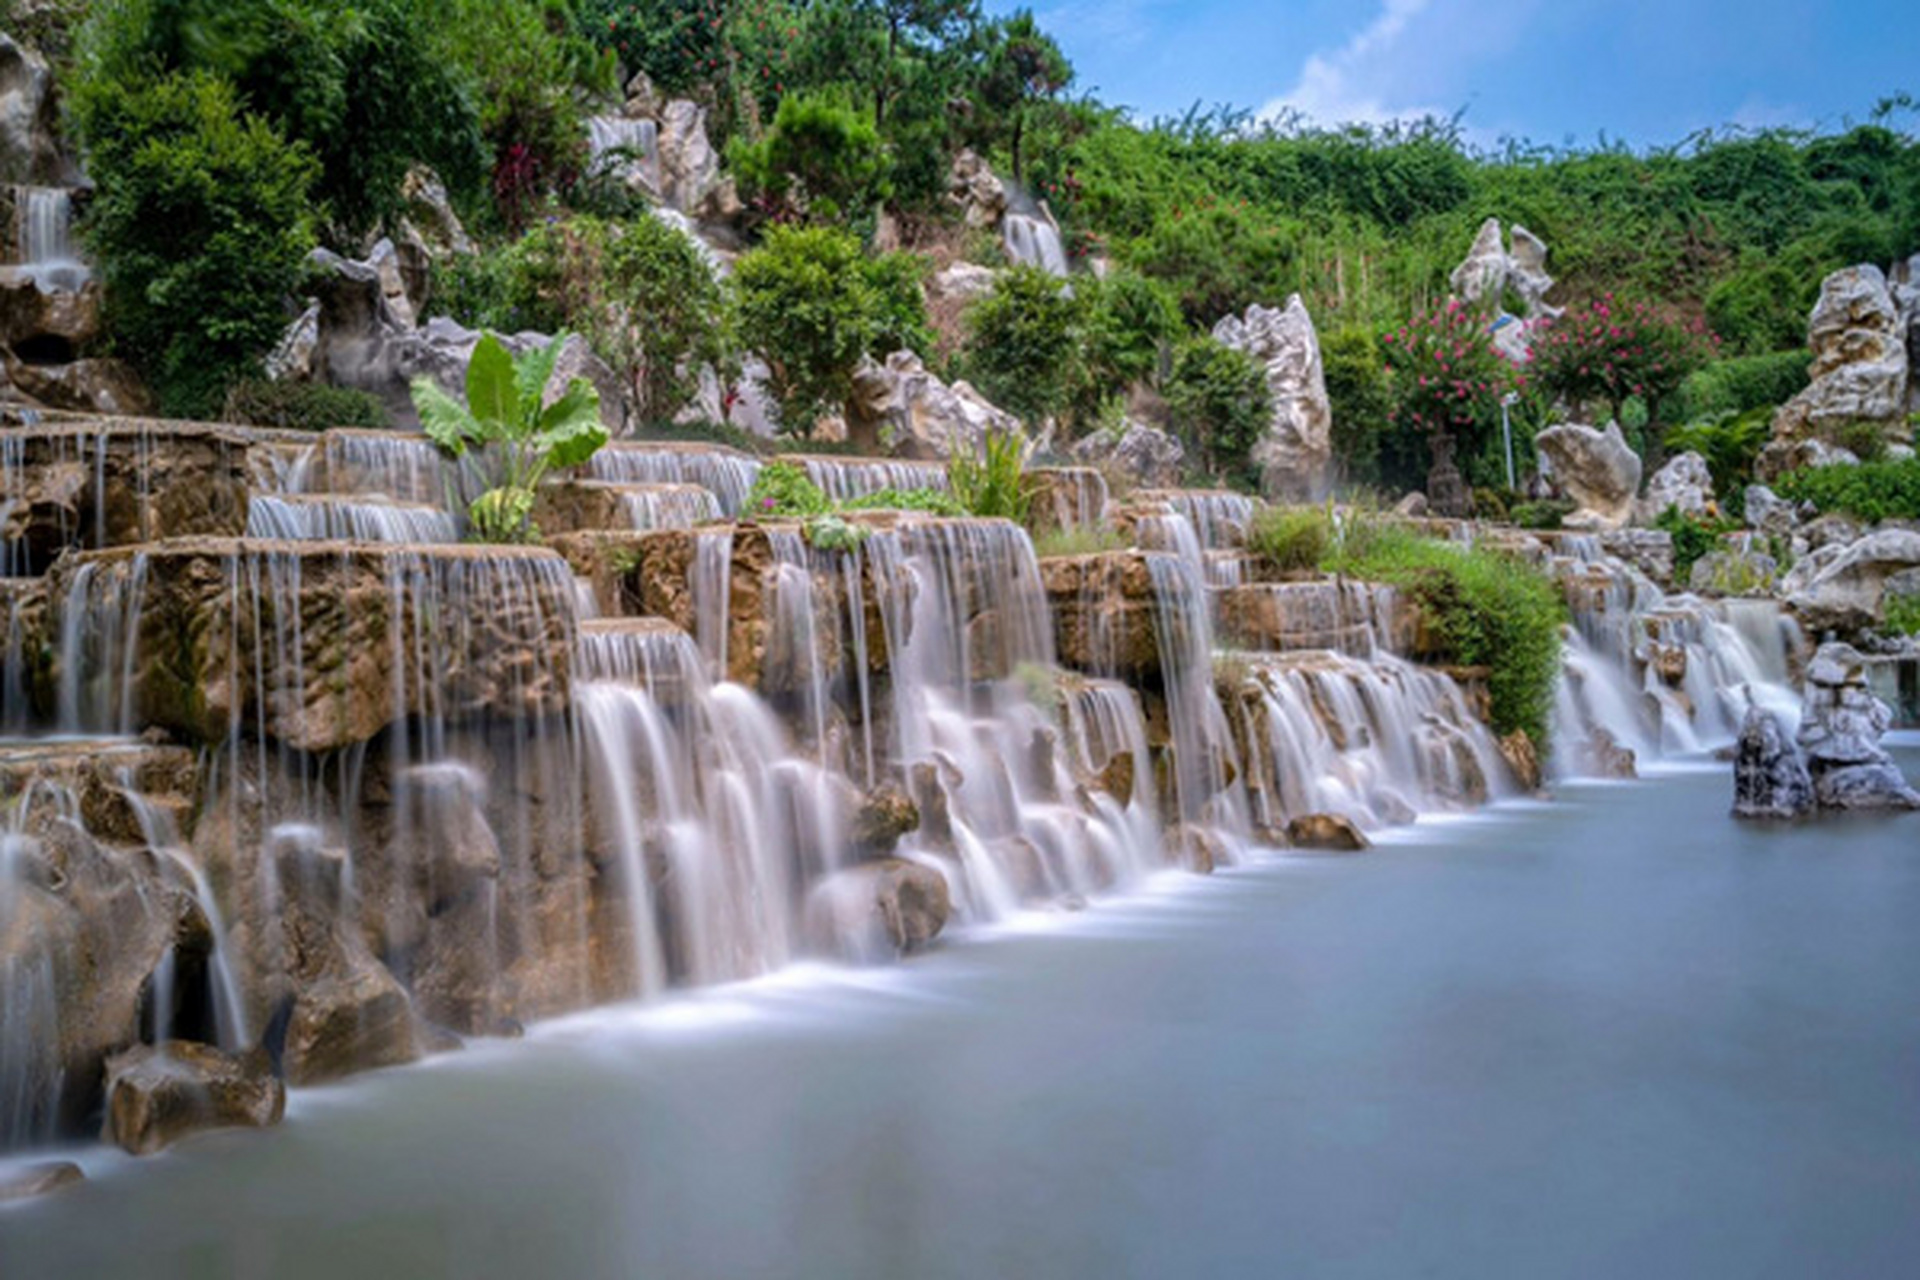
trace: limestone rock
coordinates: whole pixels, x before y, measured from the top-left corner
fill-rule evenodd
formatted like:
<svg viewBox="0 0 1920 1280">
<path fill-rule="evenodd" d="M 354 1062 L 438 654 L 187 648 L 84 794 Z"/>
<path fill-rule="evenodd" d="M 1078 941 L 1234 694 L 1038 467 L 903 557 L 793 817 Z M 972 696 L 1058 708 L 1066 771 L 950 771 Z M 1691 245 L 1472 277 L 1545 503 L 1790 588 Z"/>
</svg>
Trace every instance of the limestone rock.
<svg viewBox="0 0 1920 1280">
<path fill-rule="evenodd" d="M 1028 499 L 1026 526 L 1036 536 L 1057 530 L 1100 529 L 1107 527 L 1109 487 L 1102 473 L 1091 467 L 1028 467 L 1023 478 L 1023 487 Z"/>
<path fill-rule="evenodd" d="M 1734 772 L 1735 796 L 1732 812 L 1736 818 L 1777 819 L 1801 817 L 1811 810 L 1815 802 L 1813 783 L 1801 753 L 1776 716 L 1756 706 L 1748 712 L 1736 749 Z"/>
<path fill-rule="evenodd" d="M 59 141 L 59 111 L 55 75 L 45 60 L 35 51 L 19 43 L 9 34 L 0 30 L 0 184 L 70 185 L 78 176 L 70 159 L 64 154 Z"/>
<path fill-rule="evenodd" d="M 82 413 L 97 413 L 128 417 L 150 416 L 156 405 L 151 393 L 130 365 L 114 358 L 92 358 L 51 365 L 35 364 L 6 353 L 5 374 L 17 390 L 46 408 Z"/>
<path fill-rule="evenodd" d="M 1077 463 L 1099 469 L 1112 482 L 1130 488 L 1172 488 L 1180 483 L 1185 450 L 1178 440 L 1164 431 L 1130 421 L 1122 433 L 1095 432 L 1074 443 L 1072 454 Z"/>
<path fill-rule="evenodd" d="M 1816 438 L 1789 440 L 1775 438 L 1762 449 L 1755 463 L 1755 474 L 1763 483 L 1772 483 L 1789 472 L 1833 465 L 1857 465 L 1860 459 L 1851 451 Z"/>
<path fill-rule="evenodd" d="M 732 182 L 722 176 L 719 156 L 707 134 L 705 108 L 688 100 L 669 101 L 660 113 L 659 148 L 663 196 L 670 205 L 696 219 L 723 219 L 739 213 L 740 203 Z"/>
<path fill-rule="evenodd" d="M 1714 508 L 1714 494 L 1712 477 L 1706 460 L 1697 453 L 1689 451 L 1674 456 L 1652 477 L 1640 505 L 1641 523 L 1651 524 L 1668 510 L 1673 509 L 1690 518 L 1705 519 Z"/>
<path fill-rule="evenodd" d="M 437 173 L 427 166 L 417 165 L 409 170 L 402 187 L 402 195 L 407 207 L 407 221 L 435 256 L 470 255 L 478 250 L 452 206 L 444 184 Z"/>
<path fill-rule="evenodd" d="M 1791 537 L 1801 518 L 1796 505 L 1780 497 L 1770 488 L 1762 483 L 1747 486 L 1744 502 L 1745 518 L 1749 527 L 1771 537 Z"/>
<path fill-rule="evenodd" d="M 1920 532 L 1886 527 L 1846 545 L 1828 545 L 1798 560 L 1781 584 L 1781 595 L 1803 625 L 1816 632 L 1868 628 L 1884 621 L 1888 579 L 1920 565 Z"/>
<path fill-rule="evenodd" d="M 1880 425 L 1890 444 L 1906 443 L 1909 434 L 1905 424 L 1909 370 L 1903 318 L 1879 267 L 1864 265 L 1836 271 L 1825 280 L 1810 319 L 1808 335 L 1813 358 L 1810 385 L 1777 411 L 1772 428 L 1775 442 L 1792 443 L 1815 437 L 1832 442 L 1836 431 L 1862 422 Z"/>
<path fill-rule="evenodd" d="M 922 950 L 940 934 L 951 913 L 951 897 L 946 877 L 936 868 L 920 862 L 889 858 L 838 872 L 817 886 L 808 904 L 809 927 L 817 945 L 836 954 L 865 961 Z"/>
<path fill-rule="evenodd" d="M 903 349 L 890 355 L 883 366 L 868 360 L 854 375 L 855 438 L 874 441 L 898 456 L 929 460 L 944 460 L 957 450 L 976 450 L 986 433 L 1018 431 L 1018 420 L 990 403 L 964 380 L 948 386 L 926 369 L 918 354 Z"/>
<path fill-rule="evenodd" d="M 1637 528 L 1626 528 L 1602 533 L 1600 539 L 1602 550 L 1608 555 L 1621 560 L 1658 582 L 1671 582 L 1674 574 L 1675 556 L 1672 535 L 1665 531 Z"/>
<path fill-rule="evenodd" d="M 1287 833 L 1289 841 L 1295 848 L 1329 852 L 1359 852 L 1370 848 L 1370 841 L 1351 820 L 1341 815 L 1320 813 L 1296 817 L 1289 822 Z"/>
<path fill-rule="evenodd" d="M 1568 424 L 1548 428 L 1537 435 L 1535 445 L 1559 486 L 1578 504 L 1578 509 L 1563 522 L 1570 529 L 1605 530 L 1620 529 L 1632 519 L 1643 468 L 1642 461 L 1624 439 L 1617 424 L 1610 424 L 1604 432 L 1584 425 Z"/>
<path fill-rule="evenodd" d="M 949 198 L 963 210 L 966 225 L 971 228 L 990 230 L 999 226 L 1007 211 L 1009 201 L 1005 186 L 981 157 L 969 149 L 964 149 L 955 156 L 949 175 Z"/>
<path fill-rule="evenodd" d="M 1856 650 L 1842 643 L 1829 643 L 1819 648 L 1807 669 L 1805 699 L 1798 743 L 1806 758 L 1820 807 L 1836 809 L 1920 809 L 1920 792 L 1913 791 L 1879 742 L 1892 723 L 1892 710 L 1868 689 L 1865 658 Z"/>
<path fill-rule="evenodd" d="M 1252 356 L 1263 365 L 1273 402 L 1271 422 L 1265 435 L 1254 445 L 1251 457 L 1262 469 L 1262 488 L 1270 499 L 1293 501 L 1317 501 L 1326 495 L 1330 460 L 1332 415 L 1315 327 L 1300 296 L 1295 294 L 1281 310 L 1252 305 L 1242 317 L 1229 316 L 1216 325 L 1212 336 L 1223 344 Z"/>
<path fill-rule="evenodd" d="M 1498 741 L 1499 749 L 1515 778 L 1526 791 L 1536 792 L 1541 788 L 1543 780 L 1543 770 L 1537 749 L 1524 729 L 1516 729 Z"/>
<path fill-rule="evenodd" d="M 959 301 L 971 301 L 991 294 L 998 274 L 990 268 L 967 262 L 957 262 L 934 275 L 930 291 L 938 297 Z"/>
<path fill-rule="evenodd" d="M 256 1052 L 241 1058 L 192 1042 L 173 1042 L 161 1049 L 144 1045 L 112 1058 L 107 1065 L 107 1119 L 102 1137 L 135 1155 L 151 1155 L 192 1133 L 221 1128 L 245 1127 L 264 1128 L 278 1123 L 285 1113 L 286 1086 L 272 1074 L 266 1053 Z"/>
<path fill-rule="evenodd" d="M 1595 726 L 1587 742 L 1581 744 L 1579 752 L 1579 772 L 1590 777 L 1619 780 L 1630 780 L 1638 778 L 1636 752 L 1619 743 L 1611 732 L 1602 726 Z"/>
<path fill-rule="evenodd" d="M 896 788 L 881 787 L 865 795 L 851 817 L 848 835 L 852 848 L 868 857 L 886 857 L 891 855 L 901 839 L 919 828 L 920 818 L 918 808 L 906 793 Z"/>
<path fill-rule="evenodd" d="M 45 289 L 27 268 L 0 265 L 0 345 L 16 350 L 57 351 L 66 361 L 98 336 L 101 292 L 97 281 L 87 281 L 79 290 Z"/>
<path fill-rule="evenodd" d="M 1146 555 L 1137 550 L 1044 559 L 1039 563 L 1055 628 L 1057 652 L 1062 665 L 1091 674 L 1149 674 L 1161 671 L 1160 638 L 1155 625 L 1153 581 Z"/>
<path fill-rule="evenodd" d="M 1754 549 L 1739 550 L 1730 548 L 1709 553 L 1696 560 L 1690 572 L 1688 589 L 1696 594 L 1718 596 L 1763 596 L 1769 594 L 1779 575 L 1779 564 L 1772 556 Z"/>
</svg>

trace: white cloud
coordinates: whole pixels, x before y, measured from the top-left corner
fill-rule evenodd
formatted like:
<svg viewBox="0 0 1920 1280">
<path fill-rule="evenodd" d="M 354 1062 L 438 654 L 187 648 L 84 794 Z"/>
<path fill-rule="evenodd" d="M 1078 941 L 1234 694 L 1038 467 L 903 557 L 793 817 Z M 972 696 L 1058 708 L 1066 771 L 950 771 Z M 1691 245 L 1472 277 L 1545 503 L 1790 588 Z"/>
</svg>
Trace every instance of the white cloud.
<svg viewBox="0 0 1920 1280">
<path fill-rule="evenodd" d="M 1292 89 L 1264 105 L 1260 114 L 1268 118 L 1296 112 L 1322 124 L 1369 123 L 1450 114 L 1432 106 L 1389 101 L 1395 61 L 1409 26 L 1431 6 L 1431 0 L 1387 0 L 1374 20 L 1338 49 L 1317 51 L 1307 58 Z"/>
</svg>

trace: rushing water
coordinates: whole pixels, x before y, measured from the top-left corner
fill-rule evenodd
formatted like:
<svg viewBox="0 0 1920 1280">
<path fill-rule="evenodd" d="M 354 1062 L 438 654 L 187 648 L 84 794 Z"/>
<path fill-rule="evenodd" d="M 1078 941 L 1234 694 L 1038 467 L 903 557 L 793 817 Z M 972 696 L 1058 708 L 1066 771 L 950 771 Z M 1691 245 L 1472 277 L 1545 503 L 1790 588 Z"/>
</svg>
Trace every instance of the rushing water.
<svg viewBox="0 0 1920 1280">
<path fill-rule="evenodd" d="M 980 941 L 887 973 L 827 971 L 546 1026 L 530 1039 L 300 1097 L 280 1132 L 207 1137 L 144 1165 L 94 1151 L 88 1188 L 0 1213 L 0 1259 L 10 1280 L 91 1275 L 337 1277 L 976 1277 L 1837 1276 L 1906 1274 L 1920 1251 L 1920 1024 L 1903 1014 L 1920 994 L 1920 882 L 1910 817 L 1764 829 L 1728 822 L 1726 771 L 1713 768 L 1631 785 L 1572 788 L 1556 802 L 1448 824 L 1364 858 L 1274 860 Z"/>
</svg>

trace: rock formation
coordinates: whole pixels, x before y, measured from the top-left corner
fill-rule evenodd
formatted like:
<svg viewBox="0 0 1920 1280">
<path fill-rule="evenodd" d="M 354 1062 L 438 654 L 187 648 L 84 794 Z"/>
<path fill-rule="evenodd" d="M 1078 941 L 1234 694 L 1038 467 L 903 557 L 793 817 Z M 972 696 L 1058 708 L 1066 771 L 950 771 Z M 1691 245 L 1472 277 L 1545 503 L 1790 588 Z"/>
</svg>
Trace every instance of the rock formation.
<svg viewBox="0 0 1920 1280">
<path fill-rule="evenodd" d="M 1315 501 L 1326 496 L 1331 455 L 1331 412 L 1316 331 L 1301 297 L 1293 295 L 1282 310 L 1253 305 L 1242 317 L 1227 316 L 1213 330 L 1215 340 L 1251 356 L 1263 365 L 1272 399 L 1272 420 L 1266 433 L 1253 447 L 1251 458 L 1261 468 L 1263 492 L 1271 499 L 1285 501 Z"/>
<path fill-rule="evenodd" d="M 1643 467 L 1641 459 L 1626 442 L 1617 424 L 1610 424 L 1604 432 L 1584 425 L 1567 424 L 1548 428 L 1534 438 L 1537 451 L 1550 468 L 1553 479 L 1577 505 L 1577 510 L 1564 521 L 1566 528 L 1590 530 L 1620 529 L 1632 520 Z"/>
<path fill-rule="evenodd" d="M 966 226 L 977 229 L 992 230 L 998 228 L 1007 211 L 1009 202 L 1006 187 L 981 157 L 970 149 L 962 149 L 953 159 L 948 182 L 949 199 L 962 209 Z"/>
<path fill-rule="evenodd" d="M 1764 480 L 1790 468 L 1789 450 L 1802 442 L 1817 439 L 1833 445 L 1843 429 L 1878 429 L 1892 445 L 1909 443 L 1906 423 L 1909 364 L 1906 333 L 1901 312 L 1879 267 L 1864 265 L 1837 271 L 1825 279 L 1809 321 L 1808 342 L 1813 355 L 1810 385 L 1777 411 L 1772 424 L 1773 439 L 1761 458 L 1759 472 Z"/>
<path fill-rule="evenodd" d="M 926 369 L 918 354 L 903 349 L 888 356 L 883 365 L 867 361 L 855 374 L 850 436 L 903 458 L 943 461 L 958 449 L 975 450 L 986 433 L 1018 430 L 1019 420 L 995 406 L 964 380 L 948 386 Z"/>
<path fill-rule="evenodd" d="M 1453 294 L 1469 306 L 1484 306 L 1503 310 L 1503 301 L 1510 292 L 1523 304 L 1523 321 L 1558 314 L 1544 301 L 1555 282 L 1546 272 L 1547 245 L 1524 227 L 1515 223 L 1511 230 L 1511 252 L 1503 246 L 1502 225 L 1496 217 L 1484 221 L 1466 258 L 1449 276 Z"/>
<path fill-rule="evenodd" d="M 179 1042 L 160 1048 L 141 1046 L 115 1056 L 107 1062 L 107 1118 L 103 1137 L 135 1155 L 151 1155 L 191 1133 L 220 1128 L 243 1127 L 263 1128 L 279 1123 L 285 1113 L 285 1084 L 274 1075 L 263 1051 L 241 1057 L 189 1042 Z"/>
<path fill-rule="evenodd" d="M 1848 645 L 1833 643 L 1822 646 L 1807 669 L 1805 706 L 1798 741 L 1812 776 L 1816 798 L 1821 808 L 1848 810 L 1877 809 L 1920 809 L 1920 793 L 1911 788 L 1880 742 L 1892 722 L 1892 710 L 1868 690 L 1863 657 Z"/>
<path fill-rule="evenodd" d="M 1129 421 L 1119 434 L 1096 431 L 1075 442 L 1071 451 L 1077 464 L 1098 469 L 1112 482 L 1121 483 L 1130 488 L 1170 488 L 1179 485 L 1186 451 L 1177 438 L 1156 428 Z"/>
<path fill-rule="evenodd" d="M 1885 528 L 1853 540 L 1837 541 L 1813 548 L 1793 565 L 1781 584 L 1780 595 L 1805 626 L 1816 633 L 1832 630 L 1850 631 L 1873 626 L 1884 620 L 1889 580 L 1920 566 L 1920 532 L 1895 528 Z"/>
<path fill-rule="evenodd" d="M 1793 739 L 1775 715 L 1757 706 L 1749 710 L 1737 745 L 1734 768 L 1735 794 L 1733 816 L 1752 819 L 1787 819 L 1801 817 L 1811 811 L 1815 803 L 1813 780 Z"/>
<path fill-rule="evenodd" d="M 1713 511 L 1715 499 L 1712 477 L 1706 460 L 1697 453 L 1688 451 L 1674 456 L 1648 481 L 1646 492 L 1639 505 L 1640 523 L 1651 524 L 1670 508 L 1690 518 L 1704 519 Z"/>
<path fill-rule="evenodd" d="M 18 42 L 9 34 L 0 30 L 0 185 L 72 186 L 79 178 L 77 169 L 61 145 L 59 134 L 59 109 L 54 73 L 40 54 Z"/>
</svg>

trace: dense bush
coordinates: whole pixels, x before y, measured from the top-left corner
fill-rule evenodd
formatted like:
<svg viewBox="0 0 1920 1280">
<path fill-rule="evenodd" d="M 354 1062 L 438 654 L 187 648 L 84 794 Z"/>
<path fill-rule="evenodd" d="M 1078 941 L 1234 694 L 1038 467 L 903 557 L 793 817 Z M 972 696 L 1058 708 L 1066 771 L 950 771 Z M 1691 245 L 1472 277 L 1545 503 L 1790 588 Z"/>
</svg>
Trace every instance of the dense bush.
<svg viewBox="0 0 1920 1280">
<path fill-rule="evenodd" d="M 970 338 L 965 360 L 972 379 L 989 399 L 1035 426 L 1066 409 L 1078 381 L 1082 339 L 1082 307 L 1072 291 L 1062 282 L 1038 267 L 1018 266 L 997 275 L 993 290 L 970 307 L 965 318 Z"/>
<path fill-rule="evenodd" d="M 1756 356 L 1799 346 L 1806 340 L 1807 319 L 1818 291 L 1820 275 L 1756 252 L 1735 271 L 1708 289 L 1704 302 L 1706 320 L 1731 351 Z"/>
<path fill-rule="evenodd" d="M 1674 579 L 1683 584 L 1689 581 L 1694 564 L 1703 557 L 1721 549 L 1724 534 L 1738 528 L 1735 522 L 1721 519 L 1690 516 L 1670 506 L 1656 517 L 1653 528 L 1671 535 L 1674 554 Z"/>
<path fill-rule="evenodd" d="M 76 91 L 71 104 L 97 190 L 80 229 L 106 287 L 106 320 L 118 347 L 146 376 L 168 414 L 193 417 L 217 416 L 234 381 L 258 372 L 260 359 L 275 343 L 286 326 L 285 300 L 293 295 L 314 240 L 308 193 L 318 169 L 306 147 L 286 142 L 263 118 L 244 112 L 231 86 L 212 74 L 197 72 L 158 78 L 87 78 Z"/>
<path fill-rule="evenodd" d="M 635 405 L 643 422 L 669 422 L 694 398 L 700 366 L 724 364 L 723 293 L 714 273 L 688 236 L 656 218 L 643 217 L 610 231 L 601 250 L 601 297 L 580 320 L 592 345 L 632 390 Z"/>
<path fill-rule="evenodd" d="M 322 431 L 334 428 L 384 429 L 391 425 L 388 412 L 378 398 L 364 391 L 308 382 L 274 381 L 256 377 L 242 379 L 229 389 L 221 417 L 225 422 L 282 429 Z"/>
<path fill-rule="evenodd" d="M 797 462 L 783 459 L 763 464 L 742 508 L 745 513 L 764 518 L 820 516 L 832 511 L 832 503 L 824 491 L 810 479 L 803 465 Z"/>
<path fill-rule="evenodd" d="M 1263 366 L 1251 357 L 1206 335 L 1193 338 L 1177 347 L 1164 390 L 1172 427 L 1189 448 L 1197 453 L 1208 471 L 1241 486 L 1256 487 L 1260 476 L 1250 453 L 1272 420 L 1272 401 Z"/>
<path fill-rule="evenodd" d="M 850 222 L 865 214 L 891 194 L 889 158 L 872 121 L 828 95 L 795 93 L 782 98 L 770 131 L 754 142 L 737 137 L 727 151 L 729 164 L 744 194 L 772 216 L 826 223 Z"/>
<path fill-rule="evenodd" d="M 1546 744 L 1555 686 L 1560 674 L 1561 631 L 1566 610 L 1558 588 L 1541 571 L 1507 554 L 1425 539 L 1402 527 L 1364 518 L 1351 520 L 1324 561 L 1325 569 L 1365 580 L 1390 583 L 1404 590 L 1422 609 L 1445 657 L 1459 664 L 1489 668 L 1492 728 L 1503 735 L 1522 728 L 1536 745 Z"/>
<path fill-rule="evenodd" d="M 1598 400 L 1612 413 L 1619 413 L 1630 398 L 1656 409 L 1687 377 L 1709 359 L 1718 342 L 1699 322 L 1676 319 L 1648 303 L 1616 301 L 1610 293 L 1540 326 L 1531 336 L 1532 356 L 1527 373 L 1542 389 L 1576 407 Z"/>
<path fill-rule="evenodd" d="M 1393 385 L 1374 334 L 1365 328 L 1347 326 L 1327 334 L 1321 341 L 1323 369 L 1332 417 L 1333 457 L 1343 483 L 1372 487 L 1385 481 L 1381 463 L 1381 442 L 1391 428 L 1394 411 Z"/>
<path fill-rule="evenodd" d="M 1714 361 L 1685 379 L 1673 397 L 1667 417 L 1674 421 L 1687 422 L 1720 414 L 1744 414 L 1755 409 L 1771 409 L 1785 403 L 1808 385 L 1810 357 L 1804 348 Z"/>
<path fill-rule="evenodd" d="M 1884 608 L 1887 629 L 1896 634 L 1910 636 L 1920 636 L 1920 593 L 1891 593 L 1886 597 Z"/>
<path fill-rule="evenodd" d="M 1780 496 L 1794 502 L 1809 501 L 1822 513 L 1841 512 L 1873 524 L 1892 518 L 1920 519 L 1920 457 L 1819 467 L 1782 476 L 1773 487 Z"/>
<path fill-rule="evenodd" d="M 1165 285 L 1122 269 L 1101 280 L 1090 276 L 1074 281 L 1082 313 L 1083 350 L 1080 361 L 1081 385 L 1075 396 L 1076 415 L 1084 422 L 1097 416 L 1102 399 L 1131 386 L 1148 383 L 1157 378 L 1163 354 L 1185 331 L 1177 303 Z"/>
<path fill-rule="evenodd" d="M 1772 409 L 1760 408 L 1746 413 L 1724 413 L 1669 430 L 1664 437 L 1664 448 L 1669 455 L 1690 451 L 1699 454 L 1708 464 L 1716 493 L 1727 510 L 1738 512 L 1743 506 L 1745 489 L 1752 479 L 1754 464 L 1771 437 Z"/>
<path fill-rule="evenodd" d="M 1247 527 L 1247 549 L 1281 572 L 1300 572 L 1317 570 L 1333 543 L 1332 520 L 1325 509 L 1270 507 L 1257 511 Z"/>
<path fill-rule="evenodd" d="M 1403 432 L 1453 441 L 1464 454 L 1478 453 L 1499 418 L 1500 399 L 1516 384 L 1513 365 L 1493 347 L 1481 317 L 1469 308 L 1453 303 L 1419 316 L 1381 338 L 1394 391 L 1393 424 Z"/>
</svg>

